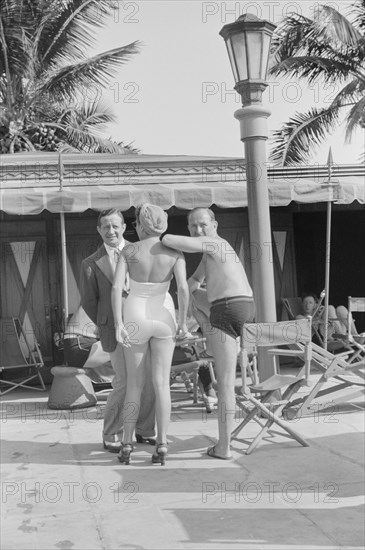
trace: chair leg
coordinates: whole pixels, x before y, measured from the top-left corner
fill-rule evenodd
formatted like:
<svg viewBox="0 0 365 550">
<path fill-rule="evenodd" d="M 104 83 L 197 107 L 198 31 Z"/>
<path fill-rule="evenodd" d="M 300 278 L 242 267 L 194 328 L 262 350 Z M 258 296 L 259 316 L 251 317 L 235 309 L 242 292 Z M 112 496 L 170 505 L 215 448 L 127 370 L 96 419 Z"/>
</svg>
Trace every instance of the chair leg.
<svg viewBox="0 0 365 550">
<path fill-rule="evenodd" d="M 257 410 L 255 406 L 251 411 L 247 411 L 243 405 L 239 403 L 238 403 L 241 409 L 245 411 L 246 412 L 246 416 L 237 427 L 233 430 L 231 434 L 231 438 L 236 438 L 237 436 L 244 427 L 252 420 L 255 420 L 261 427 L 265 426 L 256 418 L 257 414 Z"/>
<path fill-rule="evenodd" d="M 42 376 L 39 370 L 37 368 L 37 372 L 38 378 L 41 384 L 43 391 L 46 391 L 46 387 L 43 380 Z"/>
<path fill-rule="evenodd" d="M 328 403 L 324 403 L 321 405 L 320 403 L 316 403 L 314 407 L 311 407 L 311 403 L 315 397 L 319 398 L 339 391 L 347 388 L 352 387 L 357 384 L 346 383 L 338 384 L 329 388 L 319 391 L 324 384 L 323 381 L 320 386 L 316 386 L 312 391 L 304 400 L 299 401 L 299 400 L 289 404 L 290 405 L 287 410 L 290 411 L 292 407 L 298 406 L 295 415 L 291 415 L 290 418 L 300 417 L 324 409 L 328 407 Z M 352 398 L 356 398 L 362 395 L 363 386 L 359 385 L 362 388 L 350 395 L 346 395 L 346 400 L 345 398 L 334 400 L 336 399 L 331 400 L 331 403 L 341 403 L 348 401 Z M 314 395 L 312 396 L 312 392 Z"/>
<path fill-rule="evenodd" d="M 308 442 L 299 434 L 289 426 L 287 422 L 282 421 L 279 416 L 286 403 L 282 403 L 276 408 L 274 413 L 263 404 L 263 403 L 252 396 L 250 396 L 249 400 L 255 407 L 253 410 L 249 411 L 246 417 L 232 433 L 230 438 L 236 439 L 240 431 L 248 424 L 250 420 L 255 420 L 260 425 L 261 429 L 255 438 L 246 450 L 245 454 L 249 455 L 258 445 L 270 429 L 275 422 L 281 429 L 303 446 L 309 446 Z M 257 415 L 260 410 L 267 420 L 265 424 L 258 420 Z M 272 392 L 268 392 L 263 398 L 268 401 Z"/>
<path fill-rule="evenodd" d="M 238 399 L 237 403 L 240 408 L 246 413 L 245 417 L 239 425 L 239 426 L 232 431 L 231 437 L 237 439 L 237 436 L 242 429 L 250 422 L 248 421 L 254 420 L 262 429 L 265 425 L 265 423 L 261 421 L 258 416 L 258 409 L 255 405 L 251 410 L 245 407 L 245 405 Z M 262 398 L 260 402 L 261 404 L 269 402 L 271 398 L 276 391 L 271 391 L 266 393 Z M 284 407 L 286 403 L 281 403 L 280 409 L 276 409 L 279 413 Z M 252 401 L 248 396 L 246 401 L 252 403 Z M 267 418 L 267 414 L 264 414 L 264 417 Z"/>
<path fill-rule="evenodd" d="M 42 379 L 42 387 L 40 388 L 36 386 L 31 386 L 27 384 L 38 376 L 35 374 L 20 382 L 2 381 L 2 383 L 7 385 L 10 386 L 9 388 L 4 391 L 0 391 L 1 396 L 17 388 L 23 388 L 32 390 L 37 391 L 45 391 L 46 389 Z"/>
<path fill-rule="evenodd" d="M 261 402 L 252 397 L 251 398 L 252 400 L 263 413 L 272 423 L 270 424 L 275 423 L 288 433 L 303 446 L 309 446 L 306 440 L 294 430 L 290 427 L 288 423 L 282 420 L 275 414 L 264 406 Z"/>
<path fill-rule="evenodd" d="M 193 373 L 193 403 L 196 404 L 198 403 L 198 390 L 199 386 L 198 379 L 198 369 L 196 368 L 194 368 Z"/>
<path fill-rule="evenodd" d="M 332 379 L 336 380 L 337 376 L 335 375 L 343 372 L 343 369 L 337 365 L 336 359 L 334 359 L 319 379 L 308 395 L 304 398 L 302 406 L 298 410 L 298 414 L 304 415 L 310 412 L 310 404 L 316 396 L 320 396 L 337 391 L 346 387 L 346 386 L 350 386 L 353 384 L 345 382 L 341 386 L 337 386 L 331 387 L 326 390 L 320 391 L 325 384 Z"/>
</svg>

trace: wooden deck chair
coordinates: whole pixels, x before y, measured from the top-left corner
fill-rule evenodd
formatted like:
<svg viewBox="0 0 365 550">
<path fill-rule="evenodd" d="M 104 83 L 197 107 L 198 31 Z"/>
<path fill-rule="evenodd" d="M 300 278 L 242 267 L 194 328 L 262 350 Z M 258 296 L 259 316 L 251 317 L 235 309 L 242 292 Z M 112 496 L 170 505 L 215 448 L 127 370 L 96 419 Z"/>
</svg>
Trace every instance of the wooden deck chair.
<svg viewBox="0 0 365 550">
<path fill-rule="evenodd" d="M 287 298 L 281 298 L 281 301 L 284 306 L 289 319 L 294 321 L 298 315 L 302 314 L 302 302 L 301 298 L 295 297 L 291 297 Z M 321 306 L 325 295 L 324 291 L 320 294 L 320 298 L 314 315 L 312 318 L 312 332 L 315 337 L 316 341 L 324 348 L 324 340 L 320 330 L 321 325 L 323 325 L 323 321 L 314 316 Z M 344 343 L 337 340 L 332 341 L 327 341 L 327 348 L 331 351 L 335 351 L 341 348 L 346 347 Z"/>
<path fill-rule="evenodd" d="M 238 439 L 238 435 L 250 420 L 255 420 L 260 426 L 260 431 L 246 450 L 246 454 L 250 454 L 268 432 L 272 435 L 271 427 L 275 424 L 283 430 L 283 435 L 293 438 L 304 446 L 308 446 L 307 441 L 291 428 L 289 423 L 279 417 L 281 412 L 302 385 L 308 384 L 310 369 L 312 342 L 311 341 L 311 318 L 273 323 L 253 323 L 245 324 L 242 331 L 240 342 L 240 359 L 242 379 L 241 394 L 237 396 L 237 403 L 246 416 L 236 429 L 232 433 L 232 439 Z M 254 379 L 258 379 L 257 358 L 257 350 L 264 347 L 273 359 L 276 371 L 276 356 L 300 357 L 305 363 L 296 376 L 275 374 L 261 383 L 257 382 L 251 385 L 247 384 L 247 366 L 252 363 L 251 370 Z M 304 346 L 299 349 L 280 348 L 276 346 L 287 346 L 300 343 Z M 281 390 L 285 390 L 280 400 L 272 400 Z"/>
<path fill-rule="evenodd" d="M 291 297 L 287 298 L 281 298 L 281 301 L 287 313 L 289 320 L 295 320 L 297 315 L 301 314 L 302 310 L 302 302 L 301 298 L 297 297 Z"/>
<path fill-rule="evenodd" d="M 9 370 L 22 369 L 26 372 L 17 381 L 1 380 L 1 385 L 11 386 L 4 391 L 0 391 L 1 396 L 19 387 L 41 391 L 45 391 L 46 389 L 40 370 L 44 365 L 41 351 L 37 342 L 34 339 L 34 346 L 30 346 L 29 342 L 18 318 L 2 318 L 0 321 L 1 339 L 0 362 L 0 372 Z M 42 387 L 32 386 L 27 384 L 34 379 L 38 379 Z"/>
<path fill-rule="evenodd" d="M 334 354 L 313 343 L 312 346 L 312 357 L 311 366 L 320 371 L 321 375 L 309 393 L 309 394 L 300 399 L 293 400 L 287 408 L 286 412 L 287 418 L 301 417 L 334 405 L 348 401 L 352 398 L 357 397 L 365 391 L 365 358 L 358 357 L 356 360 L 352 361 L 352 352 L 351 350 L 338 354 Z M 355 391 L 339 398 L 334 398 L 331 394 L 350 388 Z M 322 402 L 316 401 L 314 404 L 314 400 L 326 395 L 332 396 L 330 402 Z M 294 347 L 297 347 L 303 351 L 302 344 L 295 344 Z"/>
</svg>

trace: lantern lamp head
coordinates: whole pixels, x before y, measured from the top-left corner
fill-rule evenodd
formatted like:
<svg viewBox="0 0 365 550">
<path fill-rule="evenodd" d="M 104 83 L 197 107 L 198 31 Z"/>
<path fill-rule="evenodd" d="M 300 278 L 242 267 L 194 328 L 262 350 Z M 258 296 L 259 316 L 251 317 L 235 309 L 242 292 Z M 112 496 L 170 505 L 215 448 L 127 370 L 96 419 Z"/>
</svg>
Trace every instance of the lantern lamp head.
<svg viewBox="0 0 365 550">
<path fill-rule="evenodd" d="M 225 40 L 230 61 L 235 81 L 235 89 L 242 97 L 243 104 L 260 103 L 262 94 L 267 85 L 266 81 L 270 47 L 272 35 L 276 27 L 274 24 L 268 21 L 258 19 L 254 14 L 246 14 L 239 17 L 235 22 L 226 25 L 221 29 L 220 34 Z"/>
</svg>

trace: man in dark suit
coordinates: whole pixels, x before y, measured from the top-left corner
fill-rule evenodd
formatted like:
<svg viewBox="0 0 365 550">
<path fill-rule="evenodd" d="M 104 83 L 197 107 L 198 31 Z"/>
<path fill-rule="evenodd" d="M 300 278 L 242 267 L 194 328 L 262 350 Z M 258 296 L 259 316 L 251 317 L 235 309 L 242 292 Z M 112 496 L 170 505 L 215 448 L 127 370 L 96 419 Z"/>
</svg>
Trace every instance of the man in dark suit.
<svg viewBox="0 0 365 550">
<path fill-rule="evenodd" d="M 112 452 L 120 452 L 123 427 L 122 416 L 126 387 L 126 371 L 123 347 L 116 342 L 114 321 L 111 302 L 111 289 L 116 265 L 120 252 L 127 243 L 123 236 L 126 226 L 122 212 L 116 209 L 110 209 L 101 212 L 98 218 L 97 230 L 103 240 L 103 244 L 97 251 L 82 262 L 80 284 L 81 304 L 90 319 L 97 325 L 103 350 L 108 352 L 115 375 L 112 383 L 113 389 L 107 400 L 104 416 L 103 438 L 104 448 Z M 155 396 L 152 384 L 152 379 L 149 375 L 142 395 L 141 407 L 136 429 L 136 437 L 138 442 L 146 442 L 154 444 L 155 426 Z M 122 293 L 127 295 L 127 289 Z"/>
</svg>

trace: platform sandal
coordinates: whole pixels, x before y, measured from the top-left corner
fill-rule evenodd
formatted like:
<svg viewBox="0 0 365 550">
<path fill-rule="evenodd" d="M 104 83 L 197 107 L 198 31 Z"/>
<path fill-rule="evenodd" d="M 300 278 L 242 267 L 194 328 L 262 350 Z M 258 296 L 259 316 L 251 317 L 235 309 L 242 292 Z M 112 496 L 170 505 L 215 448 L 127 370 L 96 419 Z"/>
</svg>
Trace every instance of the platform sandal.
<svg viewBox="0 0 365 550">
<path fill-rule="evenodd" d="M 161 465 L 165 465 L 165 461 L 168 451 L 168 447 L 167 443 L 161 443 L 156 446 L 156 449 L 151 458 L 153 464 L 160 463 Z"/>
<path fill-rule="evenodd" d="M 122 447 L 120 451 L 118 456 L 118 460 L 123 464 L 129 465 L 130 463 L 130 456 L 133 451 L 133 447 L 131 443 L 122 443 Z"/>
</svg>

